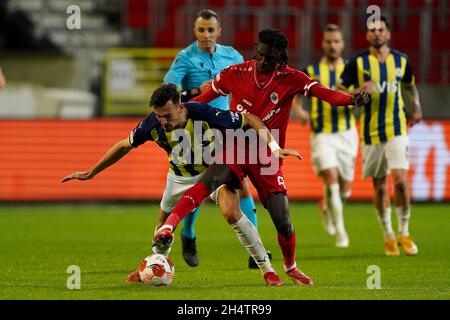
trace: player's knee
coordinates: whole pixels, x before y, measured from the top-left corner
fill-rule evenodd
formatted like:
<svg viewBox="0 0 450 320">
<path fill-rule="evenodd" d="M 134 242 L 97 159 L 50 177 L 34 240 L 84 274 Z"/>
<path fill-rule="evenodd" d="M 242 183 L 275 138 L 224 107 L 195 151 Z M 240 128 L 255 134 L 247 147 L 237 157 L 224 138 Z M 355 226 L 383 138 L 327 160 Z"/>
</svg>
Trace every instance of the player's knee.
<svg viewBox="0 0 450 320">
<path fill-rule="evenodd" d="M 242 219 L 242 214 L 239 209 L 235 208 L 229 208 L 224 210 L 223 209 L 222 213 L 228 224 L 233 224 L 240 220 L 241 217 Z"/>
<path fill-rule="evenodd" d="M 375 190 L 376 196 L 380 198 L 386 196 L 388 193 L 388 189 L 387 184 L 377 184 Z"/>
<path fill-rule="evenodd" d="M 293 234 L 294 233 L 294 229 L 290 221 L 285 221 L 287 220 L 277 223 L 276 228 L 278 233 L 282 235 L 282 236 L 286 238 L 290 238 Z"/>
<path fill-rule="evenodd" d="M 404 194 L 406 191 L 407 187 L 406 182 L 402 181 L 398 181 L 394 183 L 395 192 L 397 193 Z"/>
</svg>

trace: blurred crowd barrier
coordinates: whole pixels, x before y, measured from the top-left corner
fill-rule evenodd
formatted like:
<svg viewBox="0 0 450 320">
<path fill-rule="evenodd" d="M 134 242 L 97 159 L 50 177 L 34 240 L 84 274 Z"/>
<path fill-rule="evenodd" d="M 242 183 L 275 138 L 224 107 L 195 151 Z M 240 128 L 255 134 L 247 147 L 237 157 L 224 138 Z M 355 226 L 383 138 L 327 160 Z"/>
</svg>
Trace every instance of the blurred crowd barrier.
<svg viewBox="0 0 450 320">
<path fill-rule="evenodd" d="M 97 120 L 0 120 L 0 144 L 2 148 L 0 160 L 0 201 L 67 201 L 90 200 L 94 201 L 113 200 L 160 200 L 164 189 L 167 171 L 167 156 L 162 149 L 150 142 L 132 151 L 120 161 L 90 181 L 71 181 L 61 184 L 60 179 L 74 171 L 88 170 L 115 142 L 126 137 L 140 119 Z M 450 121 L 426 121 L 410 129 L 410 153 L 411 157 L 410 184 L 413 200 L 418 201 L 450 201 Z M 293 122 L 289 125 L 286 146 L 300 151 L 305 158 L 301 161 L 294 159 L 287 159 L 283 169 L 290 200 L 319 200 L 322 196 L 322 183 L 312 172 L 309 139 L 309 129 Z M 372 200 L 372 188 L 370 180 L 361 181 L 361 156 L 359 153 L 356 166 L 356 175 L 351 200 Z"/>
</svg>

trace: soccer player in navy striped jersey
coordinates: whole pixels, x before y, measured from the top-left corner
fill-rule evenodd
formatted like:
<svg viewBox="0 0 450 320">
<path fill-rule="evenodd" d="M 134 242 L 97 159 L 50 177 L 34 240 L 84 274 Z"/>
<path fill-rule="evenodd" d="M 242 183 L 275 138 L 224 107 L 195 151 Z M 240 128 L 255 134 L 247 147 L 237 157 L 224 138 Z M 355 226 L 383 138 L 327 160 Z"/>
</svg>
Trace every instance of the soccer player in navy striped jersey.
<svg viewBox="0 0 450 320">
<path fill-rule="evenodd" d="M 335 107 L 326 102 L 313 97 L 311 101 L 311 115 L 304 109 L 298 95 L 293 102 L 293 109 L 302 124 L 311 123 L 311 154 L 314 171 L 322 178 L 324 185 L 324 199 L 320 205 L 323 215 L 324 227 L 328 234 L 336 236 L 336 246 L 342 248 L 349 247 L 349 238 L 345 229 L 343 214 L 343 205 L 351 193 L 351 186 L 354 176 L 354 167 L 358 146 L 358 136 L 355 125 L 355 118 L 351 106 Z M 345 67 L 345 63 L 342 54 L 344 47 L 344 41 L 340 28 L 334 24 L 329 24 L 324 29 L 322 42 L 323 56 L 318 62 L 308 65 L 304 71 L 309 77 L 316 80 L 323 85 L 329 88 L 335 89 L 337 81 Z"/>
<path fill-rule="evenodd" d="M 417 124 L 422 118 L 421 106 L 410 62 L 406 54 L 391 49 L 388 45 L 391 36 L 389 25 L 385 17 L 380 18 L 367 23 L 366 38 L 370 45 L 369 49 L 361 52 L 351 59 L 347 65 L 341 77 L 342 87 L 347 88 L 353 85 L 370 93 L 370 102 L 361 111 L 361 128 L 360 132 L 363 157 L 363 178 L 372 177 L 374 189 L 374 205 L 384 232 L 385 246 L 385 254 L 391 256 L 399 256 L 398 244 L 402 247 L 406 255 L 414 255 L 418 253 L 418 249 L 409 233 L 410 207 L 410 196 L 408 190 L 407 175 L 409 168 L 409 141 L 407 133 L 407 126 Z M 398 222 L 399 235 L 397 239 L 391 224 L 391 206 L 388 191 L 387 174 L 392 173 L 395 193 L 395 203 Z M 408 120 L 403 98 L 403 93 L 407 94 L 412 110 Z"/>
</svg>

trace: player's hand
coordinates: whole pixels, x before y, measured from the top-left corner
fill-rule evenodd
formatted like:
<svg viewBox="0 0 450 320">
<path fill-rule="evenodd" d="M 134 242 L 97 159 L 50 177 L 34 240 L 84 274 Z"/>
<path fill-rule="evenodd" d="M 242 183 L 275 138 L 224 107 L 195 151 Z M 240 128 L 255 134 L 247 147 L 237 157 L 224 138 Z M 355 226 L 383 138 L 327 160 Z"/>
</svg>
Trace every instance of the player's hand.
<svg viewBox="0 0 450 320">
<path fill-rule="evenodd" d="M 61 180 L 61 183 L 71 180 L 75 179 L 80 180 L 88 180 L 93 178 L 93 175 L 89 172 L 91 171 L 85 171 L 83 172 L 75 172 L 65 177 Z"/>
<path fill-rule="evenodd" d="M 309 125 L 310 123 L 310 114 L 306 111 L 302 109 L 299 112 L 299 121 L 301 125 Z"/>
<path fill-rule="evenodd" d="M 352 94 L 352 102 L 355 107 L 357 107 L 365 105 L 369 102 L 369 94 L 368 92 L 361 89 L 356 89 Z"/>
<path fill-rule="evenodd" d="M 277 158 L 283 159 L 289 156 L 294 156 L 301 160 L 303 159 L 301 155 L 298 151 L 291 149 L 280 149 L 274 152 L 274 153 Z"/>
<path fill-rule="evenodd" d="M 364 82 L 360 89 L 363 89 L 361 90 L 365 91 L 370 94 L 374 93 L 376 90 L 376 86 L 374 82 L 372 81 L 368 81 Z"/>
<path fill-rule="evenodd" d="M 201 93 L 202 93 L 210 87 L 212 82 L 211 80 L 207 80 L 205 81 L 201 84 L 199 88 Z"/>
<path fill-rule="evenodd" d="M 420 122 L 423 118 L 422 112 L 418 111 L 414 112 L 413 112 L 412 116 L 409 120 L 408 118 L 408 126 L 411 127 Z"/>
</svg>

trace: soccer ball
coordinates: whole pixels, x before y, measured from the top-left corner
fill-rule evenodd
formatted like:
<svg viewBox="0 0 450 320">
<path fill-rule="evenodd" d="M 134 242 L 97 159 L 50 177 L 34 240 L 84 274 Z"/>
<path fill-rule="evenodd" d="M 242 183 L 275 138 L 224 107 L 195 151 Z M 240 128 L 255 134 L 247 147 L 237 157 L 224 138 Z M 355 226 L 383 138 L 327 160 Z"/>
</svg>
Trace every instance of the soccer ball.
<svg viewBox="0 0 450 320">
<path fill-rule="evenodd" d="M 172 281 L 174 277 L 175 273 L 175 269 L 173 264 L 168 257 L 161 254 L 155 254 L 145 258 L 142 262 L 139 269 L 139 273 L 142 283 L 153 286 L 160 286 L 169 285 Z"/>
</svg>

